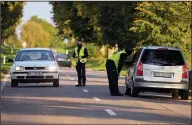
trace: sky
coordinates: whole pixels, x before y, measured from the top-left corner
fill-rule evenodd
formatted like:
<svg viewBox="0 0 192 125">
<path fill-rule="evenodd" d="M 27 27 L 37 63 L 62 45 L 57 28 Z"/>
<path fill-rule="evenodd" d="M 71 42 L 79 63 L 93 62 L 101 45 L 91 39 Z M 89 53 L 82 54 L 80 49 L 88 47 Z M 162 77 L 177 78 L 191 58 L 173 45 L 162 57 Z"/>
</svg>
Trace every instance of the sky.
<svg viewBox="0 0 192 125">
<path fill-rule="evenodd" d="M 20 27 L 28 20 L 33 16 L 35 15 L 39 17 L 40 18 L 44 19 L 50 23 L 54 25 L 54 23 L 52 19 L 53 14 L 51 13 L 52 9 L 52 6 L 48 3 L 50 2 L 26 2 L 26 3 L 23 10 L 23 16 L 21 24 L 18 26 L 16 30 L 17 34 L 19 37 L 20 39 Z"/>
</svg>

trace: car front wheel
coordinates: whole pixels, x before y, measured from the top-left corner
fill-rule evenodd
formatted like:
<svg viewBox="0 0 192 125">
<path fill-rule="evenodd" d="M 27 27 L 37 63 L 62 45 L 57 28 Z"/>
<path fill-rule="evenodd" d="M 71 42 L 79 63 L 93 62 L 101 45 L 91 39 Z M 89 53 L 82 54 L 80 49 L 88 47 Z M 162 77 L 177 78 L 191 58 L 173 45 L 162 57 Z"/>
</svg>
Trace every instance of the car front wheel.
<svg viewBox="0 0 192 125">
<path fill-rule="evenodd" d="M 53 86 L 55 87 L 59 87 L 59 79 L 55 80 L 54 79 Z"/>
<path fill-rule="evenodd" d="M 131 95 L 131 89 L 127 87 L 129 86 L 127 85 L 125 85 L 125 95 Z"/>
<path fill-rule="evenodd" d="M 18 82 L 15 80 L 11 80 L 11 87 L 18 87 Z"/>
</svg>

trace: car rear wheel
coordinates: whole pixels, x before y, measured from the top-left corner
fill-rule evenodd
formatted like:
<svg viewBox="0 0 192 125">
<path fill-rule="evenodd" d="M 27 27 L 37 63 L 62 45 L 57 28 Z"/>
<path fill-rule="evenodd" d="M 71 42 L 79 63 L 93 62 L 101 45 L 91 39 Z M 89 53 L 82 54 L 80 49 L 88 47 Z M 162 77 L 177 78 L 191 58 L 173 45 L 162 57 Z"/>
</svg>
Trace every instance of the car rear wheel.
<svg viewBox="0 0 192 125">
<path fill-rule="evenodd" d="M 174 90 L 172 93 L 172 98 L 174 99 L 178 99 L 179 98 L 179 94 L 177 90 Z"/>
<path fill-rule="evenodd" d="M 18 87 L 18 82 L 15 80 L 11 80 L 11 87 Z"/>
<path fill-rule="evenodd" d="M 53 86 L 55 87 L 59 87 L 59 79 L 55 80 L 54 79 Z"/>
<path fill-rule="evenodd" d="M 131 90 L 131 96 L 133 97 L 137 97 L 139 95 L 139 91 L 138 88 L 134 87 L 134 83 L 132 83 Z"/>
<path fill-rule="evenodd" d="M 181 99 L 184 100 L 188 100 L 189 92 L 188 90 L 181 90 Z"/>
<path fill-rule="evenodd" d="M 125 95 L 131 95 L 131 89 L 127 87 L 129 86 L 127 84 L 125 87 Z"/>
</svg>

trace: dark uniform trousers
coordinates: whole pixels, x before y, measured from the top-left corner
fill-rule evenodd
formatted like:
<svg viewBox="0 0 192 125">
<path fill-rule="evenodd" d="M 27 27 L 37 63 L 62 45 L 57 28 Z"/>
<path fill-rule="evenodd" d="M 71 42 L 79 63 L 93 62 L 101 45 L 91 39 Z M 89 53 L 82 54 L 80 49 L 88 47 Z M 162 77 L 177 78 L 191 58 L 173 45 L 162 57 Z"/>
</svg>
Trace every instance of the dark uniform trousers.
<svg viewBox="0 0 192 125">
<path fill-rule="evenodd" d="M 118 77 L 117 70 L 115 64 L 113 60 L 109 60 L 109 58 L 106 63 L 106 67 L 109 83 L 109 87 L 111 94 L 118 94 L 119 93 L 118 84 Z"/>
<path fill-rule="evenodd" d="M 78 84 L 80 84 L 81 86 L 82 82 L 84 86 L 86 83 L 86 77 L 85 72 L 86 74 L 85 67 L 85 63 L 78 62 L 76 66 L 76 70 L 78 75 Z"/>
</svg>

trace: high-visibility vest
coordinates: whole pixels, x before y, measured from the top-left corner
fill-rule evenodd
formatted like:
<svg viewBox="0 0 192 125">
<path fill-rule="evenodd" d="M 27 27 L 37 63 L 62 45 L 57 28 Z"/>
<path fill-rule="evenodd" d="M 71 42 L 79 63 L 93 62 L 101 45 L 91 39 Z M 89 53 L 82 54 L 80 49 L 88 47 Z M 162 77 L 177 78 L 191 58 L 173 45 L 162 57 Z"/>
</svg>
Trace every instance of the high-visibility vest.
<svg viewBox="0 0 192 125">
<path fill-rule="evenodd" d="M 80 57 L 84 56 L 84 53 L 85 47 L 82 47 L 79 52 L 79 56 L 78 53 L 78 47 L 76 47 L 75 50 L 75 52 L 77 60 L 76 60 L 78 63 L 78 57 Z M 80 58 L 80 62 L 83 63 L 85 63 L 87 60 L 87 58 Z"/>
<path fill-rule="evenodd" d="M 118 66 L 120 58 L 120 55 L 123 53 L 127 54 L 126 53 L 123 49 L 123 51 L 121 51 L 115 54 L 111 57 L 109 59 L 114 61 L 117 71 L 118 73 Z"/>
</svg>

